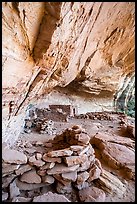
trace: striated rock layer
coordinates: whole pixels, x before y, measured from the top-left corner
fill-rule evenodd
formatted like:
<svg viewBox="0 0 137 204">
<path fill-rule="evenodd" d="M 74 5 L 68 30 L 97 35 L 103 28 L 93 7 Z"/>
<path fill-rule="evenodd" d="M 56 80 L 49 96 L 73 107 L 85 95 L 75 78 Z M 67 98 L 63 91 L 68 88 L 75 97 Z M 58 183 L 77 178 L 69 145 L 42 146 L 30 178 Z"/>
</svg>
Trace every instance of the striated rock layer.
<svg viewBox="0 0 137 204">
<path fill-rule="evenodd" d="M 7 105 L 12 99 L 15 104 L 13 112 L 16 115 L 22 106 L 24 106 L 24 102 L 28 103 L 33 98 L 35 99 L 40 98 L 41 95 L 49 93 L 56 86 L 64 87 L 69 86 L 70 90 L 89 93 L 92 99 L 98 95 L 100 98 L 111 97 L 108 99 L 113 101 L 114 94 L 116 99 L 126 88 L 134 76 L 134 50 L 135 44 L 134 40 L 135 10 L 135 6 L 134 2 L 49 2 L 2 2 L 2 28 L 3 38 L 2 42 L 3 50 L 3 104 Z"/>
</svg>

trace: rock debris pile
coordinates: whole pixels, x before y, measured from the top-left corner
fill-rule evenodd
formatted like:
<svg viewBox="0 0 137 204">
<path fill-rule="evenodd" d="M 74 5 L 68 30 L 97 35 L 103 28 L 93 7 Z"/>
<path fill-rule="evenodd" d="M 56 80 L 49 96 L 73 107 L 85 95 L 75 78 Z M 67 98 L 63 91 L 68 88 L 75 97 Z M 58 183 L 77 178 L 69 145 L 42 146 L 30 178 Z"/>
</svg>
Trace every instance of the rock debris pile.
<svg viewBox="0 0 137 204">
<path fill-rule="evenodd" d="M 28 120 L 25 121 L 24 132 L 29 133 L 33 131 L 31 130 L 35 130 L 35 131 L 40 133 L 41 134 L 46 134 L 44 133 L 51 135 L 56 134 L 56 129 L 54 127 L 54 122 L 51 120 L 43 120 L 35 119 L 34 121 Z"/>
<path fill-rule="evenodd" d="M 112 116 L 113 112 L 109 112 L 105 111 L 103 112 L 89 112 L 85 114 L 82 114 L 75 116 L 79 119 L 85 119 L 98 120 L 96 119 L 101 120 L 106 120 L 113 121 L 113 114 Z"/>
<path fill-rule="evenodd" d="M 13 149 L 4 148 L 2 154 L 3 163 L 2 164 L 2 183 L 3 192 L 2 197 L 3 201 L 8 200 L 12 202 L 30 202 L 45 201 L 49 202 L 54 200 L 58 200 L 60 202 L 66 201 L 67 202 L 71 202 L 63 195 L 59 195 L 62 194 L 69 193 L 76 189 L 78 190 L 80 200 L 91 201 L 105 200 L 105 194 L 103 190 L 97 188 L 93 190 L 91 186 L 93 181 L 99 178 L 102 172 L 101 162 L 95 157 L 94 150 L 89 142 L 90 138 L 83 128 L 77 125 L 76 125 L 71 128 L 67 128 L 62 134 L 58 135 L 52 140 L 47 143 L 43 144 L 44 149 L 45 147 L 45 152 L 37 151 L 33 151 L 28 154 L 23 153 Z M 50 185 L 55 185 L 56 192 L 49 192 L 46 194 L 40 192 L 41 188 L 52 186 Z M 83 195 L 81 191 L 85 188 L 89 188 L 89 191 L 92 191 L 91 196 L 85 195 L 85 191 Z M 53 194 L 54 199 L 51 200 L 49 193 Z M 31 191 L 35 191 L 35 196 L 31 196 Z M 39 191 L 38 197 L 36 192 L 35 190 Z M 24 197 L 22 191 L 26 192 Z"/>
</svg>

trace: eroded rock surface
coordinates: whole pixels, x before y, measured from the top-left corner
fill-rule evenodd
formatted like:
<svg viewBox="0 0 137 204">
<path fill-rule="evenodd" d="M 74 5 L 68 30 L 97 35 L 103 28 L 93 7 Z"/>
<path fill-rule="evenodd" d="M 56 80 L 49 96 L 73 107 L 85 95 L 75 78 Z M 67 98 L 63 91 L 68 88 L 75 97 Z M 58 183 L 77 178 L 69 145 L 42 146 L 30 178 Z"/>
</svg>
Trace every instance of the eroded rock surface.
<svg viewBox="0 0 137 204">
<path fill-rule="evenodd" d="M 102 104 L 113 106 L 108 101 L 113 101 L 113 96 L 116 95 L 116 100 L 127 87 L 134 75 L 134 54 L 135 46 L 134 37 L 135 33 L 134 29 L 135 19 L 135 6 L 134 2 L 114 2 L 110 3 L 106 2 L 33 2 L 28 3 L 22 2 L 3 2 L 2 7 L 2 27 L 3 39 L 2 43 L 3 47 L 3 104 L 7 104 L 14 98 L 13 114 L 17 114 L 19 110 L 27 99 L 39 98 L 41 94 L 50 92 L 54 86 L 66 87 L 68 84 L 72 90 L 93 94 L 95 101 L 101 100 L 97 96 L 98 94 L 102 99 Z M 105 96 L 109 99 L 105 101 Z"/>
<path fill-rule="evenodd" d="M 135 164 L 134 141 L 129 138 L 114 135 L 104 134 L 99 133 L 95 135 L 91 141 L 92 144 L 97 145 L 95 146 L 99 149 L 103 159 L 107 162 L 108 165 L 116 169 L 119 169 L 124 175 L 125 176 L 131 179 L 135 179 Z"/>
<path fill-rule="evenodd" d="M 98 188 L 94 187 L 87 187 L 89 188 L 85 188 L 79 191 L 80 200 L 83 202 L 105 202 L 105 196 L 106 198 L 104 191 Z"/>
<path fill-rule="evenodd" d="M 104 169 L 100 177 L 97 182 L 98 182 L 99 185 L 97 186 L 99 186 L 104 190 L 112 194 L 116 193 L 118 197 L 122 196 L 125 192 L 126 190 L 126 186 L 115 176 L 109 172 L 105 170 Z"/>
</svg>

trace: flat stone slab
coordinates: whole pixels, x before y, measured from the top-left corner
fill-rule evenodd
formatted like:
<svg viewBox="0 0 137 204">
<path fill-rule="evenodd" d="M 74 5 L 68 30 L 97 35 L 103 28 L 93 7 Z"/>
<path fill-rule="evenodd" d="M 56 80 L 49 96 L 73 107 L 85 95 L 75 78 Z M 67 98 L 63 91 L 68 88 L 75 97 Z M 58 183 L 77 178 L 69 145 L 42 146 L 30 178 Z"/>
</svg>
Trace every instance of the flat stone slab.
<svg viewBox="0 0 137 204">
<path fill-rule="evenodd" d="M 25 148 L 25 150 L 24 151 L 30 154 L 32 154 L 36 152 L 36 149 L 31 147 L 32 148 Z"/>
<path fill-rule="evenodd" d="M 16 170 L 19 169 L 20 165 L 19 164 L 15 165 L 17 164 L 7 164 L 6 166 L 2 167 L 2 176 L 4 176 L 8 175 L 12 173 Z"/>
<path fill-rule="evenodd" d="M 42 154 L 40 153 L 36 153 L 36 158 L 37 160 L 42 159 Z"/>
<path fill-rule="evenodd" d="M 15 178 L 16 184 L 20 190 L 33 190 L 37 189 L 41 187 L 47 186 L 46 183 L 39 183 L 35 184 L 33 183 L 31 184 L 20 181 L 17 177 L 16 180 Z"/>
<path fill-rule="evenodd" d="M 16 150 L 10 149 L 4 149 L 2 152 L 2 158 L 5 162 L 10 163 L 20 164 L 24 164 L 27 163 L 27 156 L 23 153 Z"/>
<path fill-rule="evenodd" d="M 73 171 L 73 172 L 66 173 L 62 173 L 61 175 L 63 179 L 69 180 L 75 182 L 77 178 L 77 171 Z"/>
<path fill-rule="evenodd" d="M 75 152 L 79 152 L 79 151 L 83 150 L 84 147 L 80 145 L 72 145 L 71 144 L 70 149 Z"/>
<path fill-rule="evenodd" d="M 16 177 L 18 176 L 14 174 L 10 174 L 10 175 L 2 178 L 2 188 L 4 188 L 8 187 L 8 186 L 12 181 L 15 177 Z"/>
<path fill-rule="evenodd" d="M 97 143 L 97 141 L 100 142 L 98 141 L 109 142 L 114 142 L 118 144 L 125 145 L 125 146 L 134 148 L 135 146 L 135 141 L 127 137 L 124 137 L 112 134 L 107 134 L 103 132 L 98 132 L 91 141 L 91 143 L 95 144 L 94 143 L 95 139 Z"/>
<path fill-rule="evenodd" d="M 38 171 L 37 169 L 37 174 L 41 176 L 45 176 L 46 174 L 46 170 L 42 169 L 44 170 L 40 169 Z"/>
<path fill-rule="evenodd" d="M 63 163 L 61 164 L 57 164 L 51 169 L 47 170 L 47 174 L 51 175 L 54 174 L 58 174 L 72 172 L 76 170 L 77 168 L 78 170 L 79 165 L 75 165 L 70 167 L 68 167 L 64 164 Z"/>
<path fill-rule="evenodd" d="M 33 201 L 31 202 L 72 202 L 68 200 L 64 195 L 60 195 L 56 193 L 49 192 L 40 196 L 34 197 Z"/>
<path fill-rule="evenodd" d="M 45 183 L 50 184 L 54 183 L 55 180 L 53 176 L 49 175 L 44 175 L 46 176 L 42 177 L 42 181 Z"/>
<path fill-rule="evenodd" d="M 89 144 L 88 147 L 89 147 L 87 151 L 84 153 L 88 156 L 94 156 L 95 151 L 94 150 L 91 144 Z M 81 154 L 84 152 L 80 153 Z"/>
<path fill-rule="evenodd" d="M 104 191 L 96 187 L 89 187 L 85 188 L 79 191 L 79 195 L 81 202 L 105 202 L 106 195 L 105 195 Z"/>
<path fill-rule="evenodd" d="M 39 159 L 35 161 L 34 160 L 33 165 L 34 165 L 38 167 L 41 167 L 46 163 L 40 159 Z"/>
<path fill-rule="evenodd" d="M 24 173 L 20 178 L 20 179 L 22 182 L 31 183 L 41 183 L 41 178 L 36 172 L 36 170 L 31 170 L 29 171 Z"/>
<path fill-rule="evenodd" d="M 32 169 L 32 167 L 28 164 L 20 166 L 20 168 L 15 171 L 16 175 L 21 175 L 26 172 Z"/>
<path fill-rule="evenodd" d="M 42 158 L 44 161 L 48 162 L 52 162 L 55 163 L 53 162 L 61 163 L 62 159 L 59 157 L 51 157 L 47 156 L 47 153 L 45 153 Z"/>
<path fill-rule="evenodd" d="M 79 156 L 85 154 L 87 152 L 88 152 L 89 149 L 89 145 L 85 147 L 84 146 L 83 150 L 79 151 L 78 154 Z"/>
<path fill-rule="evenodd" d="M 65 148 L 67 149 L 64 149 L 53 151 L 47 153 L 47 156 L 52 157 L 58 157 L 67 156 L 71 156 L 73 152 L 73 150 L 72 152 L 69 148 Z"/>
<path fill-rule="evenodd" d="M 75 156 L 65 157 L 64 160 L 65 164 L 66 163 L 68 167 L 78 164 L 80 164 L 87 161 L 88 159 L 87 155 L 85 154 L 79 156 Z"/>
</svg>

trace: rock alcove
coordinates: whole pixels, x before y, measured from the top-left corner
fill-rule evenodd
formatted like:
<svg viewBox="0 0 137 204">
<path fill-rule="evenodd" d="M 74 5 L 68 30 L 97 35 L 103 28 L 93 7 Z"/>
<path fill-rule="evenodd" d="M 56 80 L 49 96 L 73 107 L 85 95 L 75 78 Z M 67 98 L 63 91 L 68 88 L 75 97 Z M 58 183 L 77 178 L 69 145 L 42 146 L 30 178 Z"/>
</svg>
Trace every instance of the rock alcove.
<svg viewBox="0 0 137 204">
<path fill-rule="evenodd" d="M 135 18 L 135 2 L 129 2 L 8 2 L 2 2 L 2 112 L 2 193 L 2 202 L 100 202 L 125 202 L 134 202 L 135 198 L 135 137 L 134 116 L 134 107 L 128 112 L 129 106 L 134 106 L 135 88 L 134 52 L 135 48 L 134 36 Z"/>
</svg>

